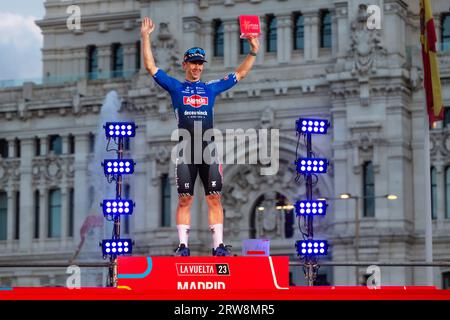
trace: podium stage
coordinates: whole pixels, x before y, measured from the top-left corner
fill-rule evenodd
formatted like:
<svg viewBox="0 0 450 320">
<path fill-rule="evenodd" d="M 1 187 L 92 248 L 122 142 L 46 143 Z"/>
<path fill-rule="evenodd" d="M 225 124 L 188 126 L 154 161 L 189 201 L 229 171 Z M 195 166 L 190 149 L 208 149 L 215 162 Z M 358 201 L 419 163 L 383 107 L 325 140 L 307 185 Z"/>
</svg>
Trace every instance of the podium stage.
<svg viewBox="0 0 450 320">
<path fill-rule="evenodd" d="M 249 301 L 266 300 L 303 300 L 307 301 L 326 300 L 444 300 L 450 301 L 450 290 L 442 290 L 434 287 L 418 286 L 383 286 L 374 290 L 364 286 L 320 286 L 316 287 L 290 286 L 288 282 L 289 266 L 288 257 L 281 256 L 245 257 L 155 257 L 138 256 L 136 257 L 118 257 L 118 288 L 99 288 L 85 287 L 77 289 L 72 289 L 61 287 L 6 287 L 0 288 L 0 300 L 174 300 L 178 301 L 197 300 L 207 301 L 220 300 L 245 300 Z"/>
</svg>

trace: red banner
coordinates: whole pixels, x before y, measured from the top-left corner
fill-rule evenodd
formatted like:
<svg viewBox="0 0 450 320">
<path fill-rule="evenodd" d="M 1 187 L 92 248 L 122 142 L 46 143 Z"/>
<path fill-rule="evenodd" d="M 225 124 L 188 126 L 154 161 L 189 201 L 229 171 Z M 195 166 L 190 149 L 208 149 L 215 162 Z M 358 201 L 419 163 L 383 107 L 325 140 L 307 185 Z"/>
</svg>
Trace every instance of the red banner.
<svg viewBox="0 0 450 320">
<path fill-rule="evenodd" d="M 288 290 L 288 280 L 289 268 L 288 257 L 284 256 L 272 257 L 267 257 L 139 257 L 118 257 L 118 287 L 125 287 L 134 290 L 154 290 L 159 291 L 166 290 L 174 292 L 184 292 L 188 291 L 195 292 L 226 292 L 230 290 Z"/>
</svg>

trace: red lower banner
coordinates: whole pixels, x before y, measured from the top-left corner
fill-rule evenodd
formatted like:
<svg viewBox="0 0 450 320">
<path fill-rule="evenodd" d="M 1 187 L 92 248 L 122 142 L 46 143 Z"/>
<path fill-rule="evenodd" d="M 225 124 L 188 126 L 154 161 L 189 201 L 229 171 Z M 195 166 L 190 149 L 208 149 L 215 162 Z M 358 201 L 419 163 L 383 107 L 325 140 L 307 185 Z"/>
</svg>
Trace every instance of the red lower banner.
<svg viewBox="0 0 450 320">
<path fill-rule="evenodd" d="M 450 290 L 442 290 L 435 287 L 415 286 L 382 286 L 378 288 L 372 288 L 361 286 L 322 286 L 312 287 L 290 286 L 288 282 L 289 268 L 288 257 L 279 256 L 273 257 L 267 256 L 253 257 L 120 257 L 118 261 L 118 288 L 77 288 L 73 289 L 61 287 L 0 287 L 0 300 L 49 300 L 174 300 L 179 301 L 198 300 L 207 301 L 222 300 L 226 301 L 237 300 L 278 300 L 302 300 L 306 301 L 345 300 L 444 300 L 450 301 Z"/>
<path fill-rule="evenodd" d="M 289 261 L 287 256 L 279 256 L 275 257 L 267 256 L 265 257 L 145 257 L 119 257 L 118 262 L 118 286 L 135 290 L 164 290 L 184 292 L 189 291 L 210 291 L 225 292 L 229 290 L 288 290 Z"/>
</svg>

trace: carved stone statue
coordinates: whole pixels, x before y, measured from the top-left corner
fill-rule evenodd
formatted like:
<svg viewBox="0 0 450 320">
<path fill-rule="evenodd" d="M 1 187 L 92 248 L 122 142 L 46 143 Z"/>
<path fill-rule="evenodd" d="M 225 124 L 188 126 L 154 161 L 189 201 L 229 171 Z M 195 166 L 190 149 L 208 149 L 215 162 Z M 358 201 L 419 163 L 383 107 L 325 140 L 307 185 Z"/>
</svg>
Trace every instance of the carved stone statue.
<svg viewBox="0 0 450 320">
<path fill-rule="evenodd" d="M 386 51 L 382 43 L 380 31 L 375 29 L 371 30 L 368 29 L 366 24 L 368 16 L 366 11 L 367 7 L 363 3 L 359 7 L 358 16 L 351 24 L 351 41 L 349 53 L 349 57 L 354 59 L 352 73 L 358 73 L 361 75 L 365 75 L 371 72 L 375 72 L 376 66 L 376 60 L 377 56 L 386 54 Z"/>
<path fill-rule="evenodd" d="M 159 26 L 159 33 L 155 41 L 152 42 L 152 50 L 154 54 L 156 64 L 160 68 L 166 72 L 175 71 L 178 64 L 178 58 L 179 54 L 178 49 L 178 45 L 176 40 L 173 36 L 169 29 L 169 23 L 161 22 Z"/>
</svg>

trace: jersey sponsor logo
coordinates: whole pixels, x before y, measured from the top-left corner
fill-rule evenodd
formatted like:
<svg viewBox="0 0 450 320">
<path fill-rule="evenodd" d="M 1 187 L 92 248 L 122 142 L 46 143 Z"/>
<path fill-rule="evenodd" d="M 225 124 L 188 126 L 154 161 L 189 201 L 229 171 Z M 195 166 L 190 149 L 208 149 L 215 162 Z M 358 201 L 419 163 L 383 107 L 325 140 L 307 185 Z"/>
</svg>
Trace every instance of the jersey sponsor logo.
<svg viewBox="0 0 450 320">
<path fill-rule="evenodd" d="M 202 106 L 203 105 L 208 105 L 208 97 L 203 97 L 199 95 L 192 95 L 190 96 L 183 96 L 183 101 L 184 105 L 189 105 L 195 108 L 198 108 Z"/>
<path fill-rule="evenodd" d="M 206 111 L 184 111 L 184 115 L 187 116 L 208 116 L 208 112 Z"/>
</svg>

